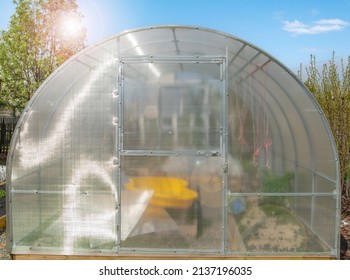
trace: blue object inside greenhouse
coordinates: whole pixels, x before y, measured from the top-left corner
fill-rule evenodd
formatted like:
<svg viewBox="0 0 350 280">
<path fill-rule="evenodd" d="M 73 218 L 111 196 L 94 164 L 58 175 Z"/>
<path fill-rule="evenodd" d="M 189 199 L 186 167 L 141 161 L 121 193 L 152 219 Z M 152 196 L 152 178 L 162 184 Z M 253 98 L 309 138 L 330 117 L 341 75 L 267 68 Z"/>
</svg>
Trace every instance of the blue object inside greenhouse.
<svg viewBox="0 0 350 280">
<path fill-rule="evenodd" d="M 229 199 L 228 208 L 229 206 L 229 210 L 232 214 L 236 214 L 234 215 L 240 214 L 244 212 L 246 208 L 246 202 L 244 198 L 240 197 L 237 197 Z"/>
</svg>

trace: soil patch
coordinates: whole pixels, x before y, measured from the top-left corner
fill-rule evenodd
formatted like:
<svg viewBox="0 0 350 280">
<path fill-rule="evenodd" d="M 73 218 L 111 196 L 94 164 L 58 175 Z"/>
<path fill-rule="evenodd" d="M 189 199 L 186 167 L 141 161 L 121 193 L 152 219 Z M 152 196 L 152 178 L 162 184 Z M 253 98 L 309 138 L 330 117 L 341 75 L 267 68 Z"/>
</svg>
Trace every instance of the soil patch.
<svg viewBox="0 0 350 280">
<path fill-rule="evenodd" d="M 256 251 L 259 252 L 265 251 L 282 252 L 287 252 L 304 251 L 307 240 L 307 236 L 303 224 L 296 219 L 287 209 L 279 206 L 271 205 L 267 205 L 253 208 L 240 220 L 239 224 L 240 232 L 248 250 L 252 252 Z"/>
</svg>

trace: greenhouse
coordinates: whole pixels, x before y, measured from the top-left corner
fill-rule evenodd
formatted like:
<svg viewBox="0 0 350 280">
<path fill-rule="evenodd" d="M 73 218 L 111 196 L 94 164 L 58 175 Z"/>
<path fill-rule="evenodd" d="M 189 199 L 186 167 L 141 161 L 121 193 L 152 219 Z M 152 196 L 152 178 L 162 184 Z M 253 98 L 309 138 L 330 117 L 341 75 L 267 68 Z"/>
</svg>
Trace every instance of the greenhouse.
<svg viewBox="0 0 350 280">
<path fill-rule="evenodd" d="M 12 140 L 7 163 L 7 230 L 12 258 L 46 257 L 127 258 L 167 257 L 176 258 L 255 258 L 259 257 L 322 258 L 339 259 L 340 188 L 337 150 L 325 116 L 310 92 L 294 74 L 269 54 L 251 44 L 229 34 L 209 29 L 189 26 L 157 26 L 123 32 L 85 49 L 64 63 L 38 89 L 19 120 Z"/>
</svg>

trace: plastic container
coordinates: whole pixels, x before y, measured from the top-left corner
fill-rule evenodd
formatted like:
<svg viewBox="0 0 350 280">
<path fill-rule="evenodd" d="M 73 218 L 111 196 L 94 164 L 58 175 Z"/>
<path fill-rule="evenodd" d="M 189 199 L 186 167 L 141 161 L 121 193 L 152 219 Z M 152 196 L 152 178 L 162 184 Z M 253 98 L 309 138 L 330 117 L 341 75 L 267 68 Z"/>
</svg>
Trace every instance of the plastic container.
<svg viewBox="0 0 350 280">
<path fill-rule="evenodd" d="M 188 182 L 179 178 L 169 177 L 133 177 L 135 178 L 130 178 L 126 184 L 126 188 L 129 190 L 153 190 L 154 193 L 150 201 L 150 205 L 156 206 L 164 208 L 177 208 L 184 209 L 190 207 L 192 204 L 193 200 L 197 199 L 198 193 L 188 188 Z"/>
</svg>

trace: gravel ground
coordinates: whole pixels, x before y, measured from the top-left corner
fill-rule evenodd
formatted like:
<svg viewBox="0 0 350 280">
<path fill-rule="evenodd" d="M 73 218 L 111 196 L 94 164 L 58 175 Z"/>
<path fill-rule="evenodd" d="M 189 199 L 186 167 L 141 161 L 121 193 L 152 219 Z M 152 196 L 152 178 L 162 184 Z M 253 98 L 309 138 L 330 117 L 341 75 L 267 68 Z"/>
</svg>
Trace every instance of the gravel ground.
<svg viewBox="0 0 350 280">
<path fill-rule="evenodd" d="M 0 231 L 0 260 L 10 260 L 11 258 L 9 253 L 6 248 L 6 232 L 4 231 Z"/>
</svg>

